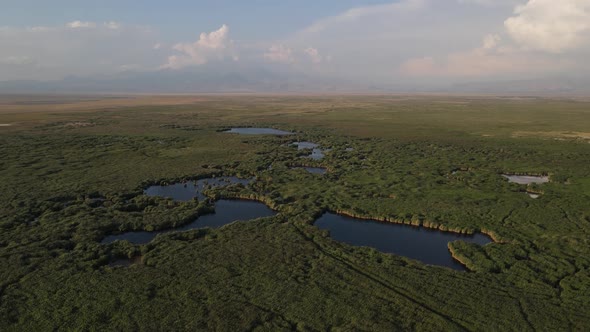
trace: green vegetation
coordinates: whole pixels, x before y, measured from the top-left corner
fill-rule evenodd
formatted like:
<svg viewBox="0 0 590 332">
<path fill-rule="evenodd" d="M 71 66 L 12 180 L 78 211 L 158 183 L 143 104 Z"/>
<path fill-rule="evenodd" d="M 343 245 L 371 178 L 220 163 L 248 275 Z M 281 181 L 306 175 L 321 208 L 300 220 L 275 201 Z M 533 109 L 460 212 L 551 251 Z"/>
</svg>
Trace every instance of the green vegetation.
<svg viewBox="0 0 590 332">
<path fill-rule="evenodd" d="M 84 330 L 348 330 L 590 330 L 590 133 L 590 101 L 563 99 L 456 97 L 272 97 L 218 96 L 174 102 L 174 97 L 138 99 L 131 105 L 125 98 L 106 101 L 68 100 L 67 109 L 60 111 L 53 101 L 48 112 L 42 102 L 11 108 L 20 98 L 1 97 L 0 110 L 0 129 L 0 318 L 0 331 Z M 313 220 L 326 209 L 360 216 L 462 232 L 485 231 L 497 241 L 483 247 L 458 241 L 448 247 L 472 272 L 460 272 L 333 241 L 326 232 L 313 227 Z M 280 212 L 277 216 L 210 229 L 160 235 L 148 245 L 133 245 L 125 241 L 101 246 L 100 241 L 108 234 L 132 230 L 155 230 L 183 225 L 212 207 L 207 201 L 179 202 L 141 195 L 147 184 L 212 176 L 229 175 L 256 179 L 249 187 L 237 185 L 207 191 L 211 198 L 228 197 L 258 199 Z M 234 126 L 272 127 L 297 133 L 291 136 L 243 136 L 220 132 Z M 549 174 L 552 182 L 528 187 L 508 182 L 501 174 Z M 299 151 L 288 143 L 307 140 L 331 149 L 321 161 L 300 158 L 310 151 Z M 124 257 L 141 257 L 141 262 L 127 267 L 111 267 L 109 263 Z M 321 177 L 291 166 L 325 166 L 329 172 Z M 543 193 L 539 199 L 531 199 L 525 191 Z"/>
</svg>

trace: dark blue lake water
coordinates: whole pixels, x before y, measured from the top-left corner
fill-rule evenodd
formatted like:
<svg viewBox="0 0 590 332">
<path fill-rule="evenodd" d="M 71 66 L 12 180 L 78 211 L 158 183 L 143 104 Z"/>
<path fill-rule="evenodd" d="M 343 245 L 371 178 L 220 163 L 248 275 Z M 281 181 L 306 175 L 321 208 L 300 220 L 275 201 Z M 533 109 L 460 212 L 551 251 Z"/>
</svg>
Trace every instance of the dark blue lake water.
<svg viewBox="0 0 590 332">
<path fill-rule="evenodd" d="M 318 228 L 329 230 L 332 238 L 338 241 L 357 246 L 371 247 L 383 252 L 403 256 L 417 260 L 427 264 L 443 266 L 458 270 L 467 270 L 464 266 L 452 258 L 447 246 L 448 243 L 457 240 L 484 245 L 493 241 L 487 236 L 482 234 L 466 235 L 406 225 L 358 219 L 331 213 L 326 213 L 314 223 Z"/>
<path fill-rule="evenodd" d="M 262 203 L 252 201 L 238 200 L 220 200 L 215 203 L 215 213 L 200 216 L 194 221 L 181 227 L 166 230 L 151 232 L 142 231 L 136 232 L 128 232 L 120 234 L 107 236 L 100 242 L 103 244 L 108 244 L 118 240 L 126 240 L 135 244 L 144 244 L 149 242 L 159 234 L 163 234 L 173 232 L 179 232 L 208 227 L 213 228 L 218 228 L 236 221 L 245 221 L 265 217 L 273 216 L 277 213 Z"/>
<path fill-rule="evenodd" d="M 325 174 L 327 173 L 327 169 L 326 168 L 318 167 L 292 167 L 292 169 L 304 169 L 310 173 L 315 174 Z"/>
<path fill-rule="evenodd" d="M 145 195 L 153 196 L 167 197 L 177 201 L 188 201 L 196 197 L 200 200 L 202 200 L 206 197 L 203 194 L 204 189 L 210 187 L 221 187 L 233 184 L 240 184 L 247 185 L 253 180 L 249 179 L 242 179 L 235 177 L 220 177 L 218 178 L 212 178 L 202 179 L 195 181 L 189 181 L 185 183 L 178 183 L 170 185 L 160 186 L 152 186 L 143 191 Z"/>
</svg>

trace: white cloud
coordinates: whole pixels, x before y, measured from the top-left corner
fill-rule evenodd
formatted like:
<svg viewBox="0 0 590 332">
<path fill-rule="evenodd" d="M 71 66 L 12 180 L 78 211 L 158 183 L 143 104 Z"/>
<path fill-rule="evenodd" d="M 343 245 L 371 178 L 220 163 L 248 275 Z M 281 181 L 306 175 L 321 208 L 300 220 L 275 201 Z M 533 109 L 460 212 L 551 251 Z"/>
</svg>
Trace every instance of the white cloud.
<svg viewBox="0 0 590 332">
<path fill-rule="evenodd" d="M 323 56 L 321 56 L 318 50 L 314 48 L 310 47 L 306 49 L 305 48 L 304 52 L 309 58 L 312 62 L 316 64 L 320 63 L 324 60 Z"/>
<path fill-rule="evenodd" d="M 269 61 L 287 64 L 295 63 L 295 60 L 292 49 L 281 44 L 276 45 L 272 45 L 264 54 L 264 58 Z"/>
<path fill-rule="evenodd" d="M 105 21 L 104 26 L 110 29 L 116 30 L 120 28 L 122 28 L 121 27 L 120 23 L 112 21 L 108 22 L 106 22 Z"/>
<path fill-rule="evenodd" d="M 500 36 L 496 34 L 489 34 L 484 37 L 482 48 L 482 49 L 487 50 L 493 49 L 496 48 L 501 40 Z"/>
<path fill-rule="evenodd" d="M 407 76 L 418 77 L 465 78 L 473 79 L 497 76 L 528 74 L 532 74 L 540 72 L 558 72 L 572 65 L 569 61 L 551 59 L 547 57 L 521 51 L 517 49 L 499 44 L 501 40 L 499 36 L 490 34 L 485 36 L 480 47 L 471 50 L 456 52 L 435 58 L 431 56 L 410 59 L 401 64 L 399 72 Z"/>
<path fill-rule="evenodd" d="M 67 24 L 67 27 L 74 29 L 83 28 L 94 28 L 97 26 L 96 23 L 92 22 L 86 22 L 77 20 Z"/>
<path fill-rule="evenodd" d="M 410 12 L 423 8 L 427 2 L 427 0 L 404 0 L 388 4 L 359 7 L 350 9 L 338 15 L 322 19 L 316 22 L 304 30 L 305 33 L 313 33 L 320 32 L 331 27 L 332 26 L 348 22 L 352 22 L 376 15 L 381 15 L 389 13 L 396 14 L 402 12 Z"/>
<path fill-rule="evenodd" d="M 575 49 L 588 44 L 590 37 L 590 0 L 530 0 L 524 5 L 519 6 L 515 9 L 514 16 L 505 21 L 505 27 L 512 38 L 523 46 L 527 48 L 556 53 L 561 53 L 568 50 Z"/>
<path fill-rule="evenodd" d="M 398 72 L 400 64 L 409 59 L 436 56 L 473 48 L 487 32 L 495 30 L 511 12 L 511 8 L 504 6 L 486 6 L 462 4 L 455 0 L 403 0 L 389 4 L 369 6 L 350 9 L 338 15 L 319 20 L 283 42 L 296 49 L 305 49 L 310 45 L 333 57 L 329 66 L 319 66 L 315 69 L 322 74 L 344 76 L 355 80 L 390 81 L 401 78 L 395 76 Z"/>
<path fill-rule="evenodd" d="M 329 62 L 332 58 L 329 56 L 323 56 L 317 48 L 309 47 L 302 49 L 294 49 L 283 44 L 275 44 L 270 46 L 263 55 L 264 59 L 268 62 L 287 64 L 292 65 L 298 69 L 303 70 L 311 64 L 318 64 L 324 62 Z"/>
<path fill-rule="evenodd" d="M 540 77 L 544 75 L 579 75 L 589 70 L 583 55 L 588 55 L 590 40 L 590 0 L 423 0 L 402 0 L 390 4 L 353 8 L 335 16 L 319 20 L 284 41 L 294 49 L 302 49 L 311 44 L 335 56 L 328 67 L 331 74 L 375 82 L 406 83 L 408 78 L 424 83 L 449 83 L 449 79 L 456 80 L 523 79 Z M 326 70 L 325 65 L 317 70 Z"/>
<path fill-rule="evenodd" d="M 0 27 L 0 76 L 0 80 L 43 80 L 60 79 L 66 76 L 91 76 L 116 73 L 120 71 L 125 65 L 137 63 L 141 64 L 141 68 L 157 68 L 162 62 L 161 54 L 154 52 L 152 47 L 160 38 L 156 33 L 148 31 L 145 27 L 119 24 L 117 30 L 108 24 L 96 24 L 88 22 L 75 21 L 60 26 L 14 27 Z"/>
<path fill-rule="evenodd" d="M 31 31 L 47 31 L 53 29 L 49 27 L 40 26 L 36 26 L 34 27 L 27 28 Z"/>
<path fill-rule="evenodd" d="M 191 43 L 181 43 L 174 45 L 173 49 L 183 54 L 181 55 L 173 55 L 168 57 L 168 61 L 162 68 L 176 69 L 180 69 L 185 67 L 202 65 L 213 59 L 222 59 L 228 56 L 235 60 L 237 56 L 233 47 L 233 42 L 229 38 L 229 27 L 224 24 L 218 30 L 208 33 L 201 33 L 198 41 Z"/>
<path fill-rule="evenodd" d="M 256 40 L 248 43 L 236 43 L 230 39 L 230 30 L 226 24 L 213 32 L 201 33 L 197 41 L 174 44 L 163 43 L 175 36 L 161 36 L 155 30 L 112 21 L 98 23 L 77 21 L 56 27 L 0 28 L 0 79 L 51 79 L 71 75 L 91 75 L 115 73 L 121 70 L 143 70 L 162 68 L 179 70 L 192 66 L 201 66 L 218 61 L 240 61 L 240 67 L 254 66 L 287 73 L 304 72 L 306 77 L 336 77 L 371 83 L 406 83 L 410 80 L 424 84 L 434 82 L 451 83 L 463 80 L 522 79 L 541 77 L 545 75 L 584 75 L 589 73 L 590 41 L 590 0 L 391 0 L 391 3 L 353 8 L 334 16 L 323 18 L 283 39 L 275 41 Z M 288 66 L 275 66 L 277 62 Z"/>
</svg>

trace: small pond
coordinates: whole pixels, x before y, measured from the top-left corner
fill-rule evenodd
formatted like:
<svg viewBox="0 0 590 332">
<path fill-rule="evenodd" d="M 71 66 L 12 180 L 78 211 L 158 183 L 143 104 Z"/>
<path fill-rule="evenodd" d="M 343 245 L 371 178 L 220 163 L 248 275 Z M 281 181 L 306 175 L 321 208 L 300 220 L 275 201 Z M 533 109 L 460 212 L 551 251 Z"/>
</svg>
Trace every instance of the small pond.
<svg viewBox="0 0 590 332">
<path fill-rule="evenodd" d="M 189 201 L 195 197 L 199 200 L 205 199 L 203 192 L 206 187 L 221 187 L 233 184 L 240 184 L 247 185 L 253 180 L 249 179 L 242 179 L 235 177 L 220 177 L 218 178 L 212 178 L 202 179 L 195 181 L 189 181 L 185 183 L 178 183 L 170 185 L 166 185 L 162 186 L 158 185 L 152 186 L 144 190 L 144 194 L 150 196 L 154 196 L 167 197 L 177 201 Z"/>
<path fill-rule="evenodd" d="M 232 133 L 248 135 L 291 135 L 294 133 L 290 132 L 284 131 L 271 128 L 232 128 L 229 130 L 225 131 L 225 133 Z"/>
<path fill-rule="evenodd" d="M 293 145 L 297 146 L 298 150 L 309 149 L 314 149 L 318 147 L 320 145 L 310 142 L 294 142 Z"/>
<path fill-rule="evenodd" d="M 296 142 L 292 144 L 297 146 L 298 150 L 311 149 L 311 154 L 306 158 L 310 158 L 314 160 L 320 160 L 324 158 L 325 157 L 324 152 L 330 150 L 323 150 L 319 148 L 319 145 L 311 142 Z"/>
<path fill-rule="evenodd" d="M 218 228 L 236 221 L 245 221 L 265 217 L 274 216 L 276 213 L 264 204 L 259 202 L 240 200 L 220 200 L 215 203 L 215 213 L 200 216 L 194 221 L 181 227 L 159 231 L 151 232 L 142 231 L 134 232 L 128 232 L 120 234 L 107 236 L 101 242 L 101 244 L 108 244 L 118 240 L 126 240 L 135 244 L 144 244 L 148 243 L 159 234 L 164 234 L 172 232 L 179 232 L 208 227 L 213 228 Z"/>
<path fill-rule="evenodd" d="M 322 175 L 327 173 L 327 169 L 326 168 L 318 167 L 292 167 L 292 169 L 303 169 L 313 174 L 322 174 Z"/>
<path fill-rule="evenodd" d="M 467 235 L 399 224 L 365 220 L 330 213 L 326 213 L 315 222 L 315 226 L 321 229 L 329 230 L 332 239 L 352 245 L 371 247 L 386 253 L 390 253 L 421 261 L 426 264 L 443 266 L 462 271 L 467 270 L 464 266 L 452 258 L 447 246 L 449 242 L 459 240 L 484 245 L 493 241 L 489 237 L 483 234 Z"/>
<path fill-rule="evenodd" d="M 512 175 L 504 174 L 503 177 L 507 178 L 509 182 L 513 183 L 529 185 L 527 184 L 540 184 L 549 182 L 549 177 L 547 176 L 532 176 Z"/>
</svg>

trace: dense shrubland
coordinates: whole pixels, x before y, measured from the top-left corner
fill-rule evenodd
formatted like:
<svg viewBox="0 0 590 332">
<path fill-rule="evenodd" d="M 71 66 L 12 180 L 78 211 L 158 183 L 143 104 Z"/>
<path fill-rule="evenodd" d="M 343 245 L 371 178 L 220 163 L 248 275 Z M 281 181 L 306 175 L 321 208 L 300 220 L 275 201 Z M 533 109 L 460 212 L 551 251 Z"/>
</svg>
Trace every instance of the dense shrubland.
<svg viewBox="0 0 590 332">
<path fill-rule="evenodd" d="M 513 131 L 539 132 L 580 131 L 590 127 L 590 103 L 553 100 L 543 102 L 496 99 L 460 99 L 471 107 L 420 98 L 404 100 L 383 97 L 311 98 L 227 98 L 194 105 L 107 110 L 77 114 L 10 115 L 21 123 L 0 132 L 0 265 L 0 329 L 7 330 L 90 329 L 129 330 L 252 330 L 408 330 L 586 330 L 590 325 L 590 158 L 590 145 L 582 139 L 550 140 L 543 134 L 512 138 Z M 484 247 L 459 241 L 448 244 L 452 254 L 472 272 L 459 272 L 332 241 L 327 233 L 312 226 L 315 219 L 327 210 L 369 218 L 459 232 L 486 232 L 497 241 Z M 160 235 L 144 246 L 122 242 L 100 245 L 106 235 L 127 231 L 167 229 L 185 224 L 212 210 L 212 201 L 222 198 L 258 199 L 279 212 L 277 216 L 223 227 Z M 234 185 L 206 190 L 207 200 L 182 202 L 141 194 L 146 186 L 224 175 L 255 179 L 249 186 Z M 291 136 L 240 136 L 220 132 L 233 126 L 273 127 L 296 132 Z M 503 173 L 550 175 L 551 183 L 530 186 L 513 184 L 502 177 Z M 321 161 L 304 158 L 308 152 L 289 145 L 296 141 L 311 141 L 331 149 Z M 324 176 L 290 169 L 294 165 L 325 167 L 329 170 Z M 130 267 L 113 267 L 108 264 L 120 258 L 138 258 Z M 82 118 L 93 126 L 78 127 L 63 125 Z M 543 193 L 539 199 L 530 199 L 525 191 Z M 571 112 L 567 119 L 558 115 L 561 109 Z M 536 116 L 538 121 L 529 125 L 526 116 Z M 313 109 L 302 118 L 300 112 Z"/>
</svg>

